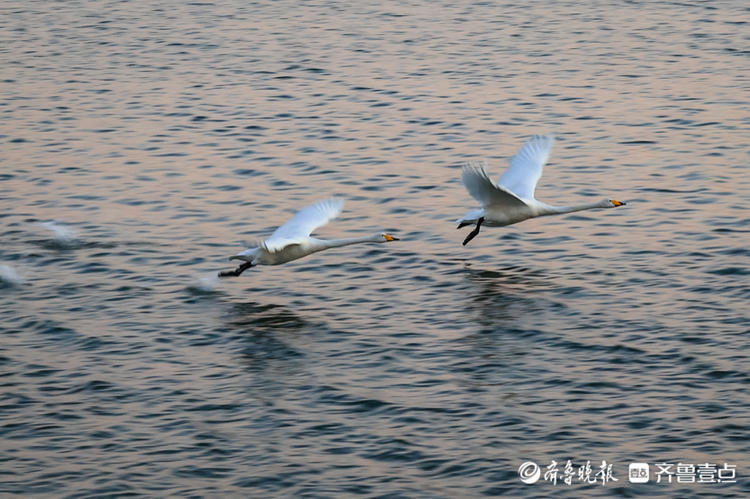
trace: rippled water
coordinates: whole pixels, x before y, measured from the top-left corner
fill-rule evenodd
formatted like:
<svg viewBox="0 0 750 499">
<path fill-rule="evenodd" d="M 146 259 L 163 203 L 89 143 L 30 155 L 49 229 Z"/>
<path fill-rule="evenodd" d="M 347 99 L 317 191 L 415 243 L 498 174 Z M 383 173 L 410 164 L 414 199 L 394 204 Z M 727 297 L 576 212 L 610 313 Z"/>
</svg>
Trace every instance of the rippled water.
<svg viewBox="0 0 750 499">
<path fill-rule="evenodd" d="M 740 0 L 690 3 L 610 2 L 192 2 L 4 1 L 1 13 L 0 176 L 0 374 L 0 493 L 58 497 L 103 495 L 456 497 L 497 496 L 749 496 L 749 204 L 748 6 Z M 459 181 L 461 163 L 485 158 L 495 178 L 528 135 L 549 132 L 559 137 L 536 196 L 554 205 L 608 197 L 629 201 L 627 207 L 530 221 L 507 228 L 487 228 L 465 248 L 453 221 L 475 205 Z M 251 269 L 238 279 L 218 282 L 215 272 L 232 268 L 226 257 L 268 234 L 300 207 L 333 194 L 347 201 L 343 215 L 317 233 L 326 238 L 390 231 L 403 239 L 398 243 L 340 248 L 279 267 Z M 737 484 L 629 484 L 627 464 L 633 462 L 735 464 Z M 566 463 L 609 462 L 618 481 L 605 484 L 522 484 L 517 470 L 524 461 Z"/>
</svg>

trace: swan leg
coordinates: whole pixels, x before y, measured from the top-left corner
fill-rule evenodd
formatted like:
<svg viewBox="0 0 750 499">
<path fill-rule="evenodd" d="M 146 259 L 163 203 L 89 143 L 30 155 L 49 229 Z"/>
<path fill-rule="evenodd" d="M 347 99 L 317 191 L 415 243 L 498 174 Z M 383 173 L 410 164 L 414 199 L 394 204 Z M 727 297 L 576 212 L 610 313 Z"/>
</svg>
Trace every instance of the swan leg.
<svg viewBox="0 0 750 499">
<path fill-rule="evenodd" d="M 249 268 L 253 267 L 253 264 L 250 262 L 246 262 L 238 266 L 235 270 L 229 271 L 225 271 L 219 272 L 218 277 L 222 278 L 223 277 L 236 277 L 240 276 L 243 272 Z"/>
<path fill-rule="evenodd" d="M 476 227 L 469 233 L 463 242 L 463 246 L 467 245 L 475 236 L 479 233 L 481 225 L 484 221 L 484 217 L 480 217 L 477 221 Z"/>
</svg>

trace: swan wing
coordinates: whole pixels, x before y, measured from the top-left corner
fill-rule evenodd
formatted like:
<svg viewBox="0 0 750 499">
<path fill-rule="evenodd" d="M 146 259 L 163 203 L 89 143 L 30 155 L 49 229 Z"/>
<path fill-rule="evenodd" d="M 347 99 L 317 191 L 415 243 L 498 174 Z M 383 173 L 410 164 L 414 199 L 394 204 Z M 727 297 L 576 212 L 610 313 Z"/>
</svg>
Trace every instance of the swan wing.
<svg viewBox="0 0 750 499">
<path fill-rule="evenodd" d="M 544 165 L 547 161 L 554 142 L 554 135 L 535 135 L 525 143 L 511 159 L 509 168 L 504 172 L 498 181 L 499 185 L 512 192 L 522 199 L 533 199 L 536 185 L 542 174 Z"/>
<path fill-rule="evenodd" d="M 343 201 L 334 198 L 326 200 L 319 201 L 304 208 L 295 214 L 288 222 L 277 228 L 274 232 L 262 245 L 269 251 L 278 251 L 291 244 L 299 244 L 307 240 L 310 234 L 317 228 L 327 223 L 339 215 L 343 206 Z"/>
<path fill-rule="evenodd" d="M 514 194 L 503 187 L 495 184 L 489 177 L 487 173 L 483 162 L 470 162 L 465 164 L 462 170 L 462 182 L 472 197 L 478 201 L 484 208 L 491 207 L 506 208 L 522 206 L 526 206 L 526 204 Z"/>
</svg>

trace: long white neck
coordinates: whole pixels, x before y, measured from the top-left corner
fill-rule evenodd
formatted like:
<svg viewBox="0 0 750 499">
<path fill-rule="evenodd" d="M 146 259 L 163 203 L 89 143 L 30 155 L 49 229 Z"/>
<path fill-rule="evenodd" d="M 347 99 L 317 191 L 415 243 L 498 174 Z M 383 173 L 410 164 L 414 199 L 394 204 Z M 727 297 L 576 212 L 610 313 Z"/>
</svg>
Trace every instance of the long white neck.
<svg viewBox="0 0 750 499">
<path fill-rule="evenodd" d="M 377 234 L 369 236 L 352 238 L 348 238 L 327 240 L 319 240 L 321 245 L 321 249 L 325 249 L 361 243 L 374 242 L 385 242 L 381 234 Z"/>
<path fill-rule="evenodd" d="M 566 206 L 558 206 L 544 205 L 540 214 L 540 216 L 549 215 L 570 213 L 580 211 L 599 208 L 607 208 L 613 206 L 606 200 L 594 202 L 574 205 Z"/>
</svg>

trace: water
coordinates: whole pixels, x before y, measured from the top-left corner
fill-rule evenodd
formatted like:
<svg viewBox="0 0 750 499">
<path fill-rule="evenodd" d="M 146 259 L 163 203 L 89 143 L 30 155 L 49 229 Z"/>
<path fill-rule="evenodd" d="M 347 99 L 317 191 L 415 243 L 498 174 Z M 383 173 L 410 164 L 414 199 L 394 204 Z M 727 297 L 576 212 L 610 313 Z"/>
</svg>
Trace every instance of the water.
<svg viewBox="0 0 750 499">
<path fill-rule="evenodd" d="M 746 497 L 750 494 L 748 260 L 749 205 L 747 5 L 739 1 L 697 3 L 307 2 L 6 2 L 0 7 L 2 84 L 0 107 L 0 231 L 1 493 L 42 497 L 135 496 L 363 497 L 602 496 Z M 475 205 L 459 182 L 461 162 L 486 158 L 494 178 L 529 135 L 551 132 L 559 137 L 536 197 L 556 205 L 606 197 L 628 201 L 628 206 L 484 229 L 465 249 L 452 222 Z M 266 235 L 302 206 L 333 195 L 347 201 L 342 216 L 317 232 L 325 238 L 389 231 L 403 240 L 388 244 L 339 248 L 282 266 L 251 269 L 238 279 L 217 281 L 215 273 L 233 268 L 227 257 Z M 653 463 L 735 464 L 737 484 L 629 484 L 626 466 L 632 461 Z M 604 484 L 522 483 L 517 470 L 524 461 L 563 466 L 568 459 L 576 466 L 609 462 L 618 481 Z"/>
</svg>

